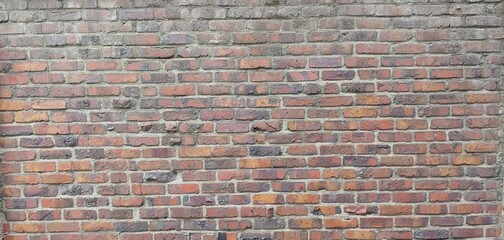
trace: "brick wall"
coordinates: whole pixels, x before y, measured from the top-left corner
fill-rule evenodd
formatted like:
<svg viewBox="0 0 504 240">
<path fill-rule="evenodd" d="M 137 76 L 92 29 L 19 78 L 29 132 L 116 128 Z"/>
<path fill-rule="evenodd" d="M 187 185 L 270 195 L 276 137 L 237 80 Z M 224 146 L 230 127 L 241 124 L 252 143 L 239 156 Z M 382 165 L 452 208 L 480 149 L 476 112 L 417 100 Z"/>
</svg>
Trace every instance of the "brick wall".
<svg viewBox="0 0 504 240">
<path fill-rule="evenodd" d="M 493 238 L 500 235 L 501 197 L 499 167 L 500 86 L 503 75 L 503 3 L 499 0 L 428 1 L 424 0 L 18 0 L 1 0 L 0 7 L 0 115 L 2 189 L 5 239 L 156 239 L 221 239 L 400 239 Z"/>
</svg>

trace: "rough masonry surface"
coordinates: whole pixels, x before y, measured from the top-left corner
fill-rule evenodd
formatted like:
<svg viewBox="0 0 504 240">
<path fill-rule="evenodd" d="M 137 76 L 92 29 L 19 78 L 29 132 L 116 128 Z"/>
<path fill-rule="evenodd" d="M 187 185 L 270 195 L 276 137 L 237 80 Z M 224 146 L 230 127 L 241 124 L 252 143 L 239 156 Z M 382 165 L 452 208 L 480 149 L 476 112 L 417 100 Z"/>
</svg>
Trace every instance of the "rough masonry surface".
<svg viewBox="0 0 504 240">
<path fill-rule="evenodd" d="M 503 69 L 503 1 L 495 0 L 0 0 L 0 173 L 2 177 L 2 233 L 6 240 L 177 239 L 207 240 L 402 239 L 498 239 L 501 234 L 500 122 Z"/>
</svg>

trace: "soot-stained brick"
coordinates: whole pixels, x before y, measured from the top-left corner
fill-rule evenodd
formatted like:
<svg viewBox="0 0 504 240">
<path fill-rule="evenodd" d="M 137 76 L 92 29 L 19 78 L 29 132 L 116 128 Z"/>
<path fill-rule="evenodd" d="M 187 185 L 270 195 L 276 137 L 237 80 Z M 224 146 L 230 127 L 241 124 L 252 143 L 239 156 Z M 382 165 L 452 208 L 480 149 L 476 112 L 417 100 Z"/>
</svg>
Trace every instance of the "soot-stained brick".
<svg viewBox="0 0 504 240">
<path fill-rule="evenodd" d="M 169 171 L 171 172 L 148 172 L 144 174 L 144 181 L 149 182 L 158 182 L 165 183 L 173 181 L 176 179 L 177 173 L 173 172 Z"/>
<path fill-rule="evenodd" d="M 249 152 L 251 156 L 279 156 L 283 154 L 280 147 L 259 146 L 252 146 L 250 147 L 249 148 Z"/>
</svg>

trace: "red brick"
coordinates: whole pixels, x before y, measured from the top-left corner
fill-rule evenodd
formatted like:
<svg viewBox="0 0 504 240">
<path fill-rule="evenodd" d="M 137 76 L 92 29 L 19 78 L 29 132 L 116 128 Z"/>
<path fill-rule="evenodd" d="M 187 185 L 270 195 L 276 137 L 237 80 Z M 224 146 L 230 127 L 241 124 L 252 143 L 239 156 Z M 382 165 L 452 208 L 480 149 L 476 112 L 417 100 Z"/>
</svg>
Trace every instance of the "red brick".
<svg viewBox="0 0 504 240">
<path fill-rule="evenodd" d="M 153 121 L 157 121 L 161 119 L 161 114 L 160 114 L 157 112 L 141 112 L 137 111 L 139 112 L 131 112 L 127 114 L 126 119 L 129 121 L 146 122 Z"/>
<path fill-rule="evenodd" d="M 466 95 L 466 103 L 472 104 L 473 103 L 495 103 L 499 101 L 499 95 L 495 93 L 483 93 L 479 94 L 475 93 L 471 93 Z"/>
<path fill-rule="evenodd" d="M 93 96 L 115 96 L 120 94 L 120 87 L 116 86 L 97 86 L 95 87 L 93 86 L 88 88 L 88 95 Z"/>
<path fill-rule="evenodd" d="M 434 79 L 440 78 L 444 79 L 449 78 L 461 78 L 463 74 L 462 69 L 434 69 L 430 71 L 430 78 L 436 78 Z"/>
<path fill-rule="evenodd" d="M 194 85 L 180 85 L 176 86 L 167 86 L 160 88 L 160 93 L 165 96 L 181 96 L 194 95 L 195 93 L 195 89 Z"/>
<path fill-rule="evenodd" d="M 73 199 L 69 198 L 61 198 L 57 199 L 42 199 L 41 202 L 41 206 L 44 208 L 70 208 L 74 206 L 74 202 Z"/>
<path fill-rule="evenodd" d="M 412 213 L 412 206 L 408 205 L 383 205 L 381 206 L 380 207 L 380 215 L 411 215 Z"/>
<path fill-rule="evenodd" d="M 4 159 L 7 161 L 19 161 L 34 160 L 36 156 L 36 152 L 32 150 L 28 150 L 24 151 L 9 151 L 4 153 Z"/>
<path fill-rule="evenodd" d="M 88 220 L 92 220 L 97 218 L 97 214 L 96 211 L 92 210 L 65 210 L 64 213 L 65 219 L 68 220 L 84 220 L 84 219 Z"/>
<path fill-rule="evenodd" d="M 199 193 L 199 186 L 196 184 L 173 184 L 168 186 L 168 193 L 175 194 L 184 194 L 195 193 Z"/>
<path fill-rule="evenodd" d="M 119 70 L 120 68 L 120 66 L 114 61 L 109 60 L 107 61 L 90 61 L 86 63 L 86 69 L 90 71 L 96 71 L 115 70 Z"/>
<path fill-rule="evenodd" d="M 108 83 L 116 84 L 121 83 L 132 83 L 137 82 L 137 75 L 135 74 L 125 73 L 123 74 L 104 74 L 103 77 L 104 81 Z"/>
</svg>

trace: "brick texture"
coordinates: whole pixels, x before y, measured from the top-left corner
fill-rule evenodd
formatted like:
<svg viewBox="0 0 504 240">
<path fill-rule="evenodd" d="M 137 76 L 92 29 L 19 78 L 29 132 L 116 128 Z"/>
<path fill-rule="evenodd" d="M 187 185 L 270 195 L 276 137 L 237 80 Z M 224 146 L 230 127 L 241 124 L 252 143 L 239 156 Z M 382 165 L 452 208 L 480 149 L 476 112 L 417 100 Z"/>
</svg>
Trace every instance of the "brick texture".
<svg viewBox="0 0 504 240">
<path fill-rule="evenodd" d="M 275 240 L 334 239 L 500 239 L 503 195 L 500 161 L 501 95 L 504 59 L 503 1 L 499 0 L 456 0 L 437 1 L 403 0 L 0 0 L 0 120 L 2 233 L 5 240 L 108 239 Z"/>
</svg>

